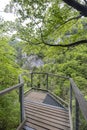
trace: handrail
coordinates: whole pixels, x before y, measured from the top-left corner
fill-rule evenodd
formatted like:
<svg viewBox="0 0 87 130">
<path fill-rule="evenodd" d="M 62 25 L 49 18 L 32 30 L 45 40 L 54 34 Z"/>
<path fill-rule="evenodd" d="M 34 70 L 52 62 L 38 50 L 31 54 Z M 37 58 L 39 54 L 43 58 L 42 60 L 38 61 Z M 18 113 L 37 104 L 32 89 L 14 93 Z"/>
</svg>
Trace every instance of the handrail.
<svg viewBox="0 0 87 130">
<path fill-rule="evenodd" d="M 0 96 L 4 95 L 10 92 L 11 91 L 16 89 L 19 88 L 24 85 L 24 83 L 20 83 L 16 85 L 8 88 L 1 91 L 0 92 Z"/>
<path fill-rule="evenodd" d="M 68 79 L 70 78 L 66 76 L 62 76 L 55 74 L 43 72 L 33 72 L 29 73 L 31 74 L 31 89 L 33 86 L 33 75 L 37 74 L 42 75 L 46 75 L 46 86 L 48 91 L 48 86 L 49 88 L 48 84 L 49 76 L 53 76 L 66 79 Z"/>
<path fill-rule="evenodd" d="M 32 72 L 29 74 L 46 74 L 58 77 L 68 79 L 70 78 L 67 76 L 63 76 L 56 74 L 49 73 L 43 72 Z"/>
<path fill-rule="evenodd" d="M 79 107 L 81 111 L 86 121 L 87 121 L 87 102 L 83 96 L 79 89 L 76 85 L 72 78 L 69 78 L 71 86 L 69 87 L 71 87 L 70 90 L 70 102 L 71 114 L 72 112 L 72 90 L 73 90 L 75 97 L 76 105 L 75 103 L 76 107 L 76 114 L 75 117 L 76 115 L 75 124 L 75 130 L 79 130 Z"/>
<path fill-rule="evenodd" d="M 63 76 L 56 74 L 48 73 L 48 75 L 53 76 L 55 76 L 60 78 L 69 79 L 69 77 L 67 76 Z"/>
<path fill-rule="evenodd" d="M 79 104 L 79 106 L 84 116 L 85 120 L 87 120 L 87 103 L 79 89 L 77 87 L 72 78 L 70 78 L 70 80 L 72 87 L 73 90 L 76 98 Z"/>
<path fill-rule="evenodd" d="M 5 89 L 1 91 L 0 92 L 0 96 L 2 96 L 16 89 L 19 89 L 19 94 L 20 108 L 20 119 L 22 123 L 25 118 L 24 109 L 24 92 L 23 88 L 24 84 L 20 76 L 19 79 L 20 77 L 19 82 L 19 84 L 13 86 Z"/>
</svg>

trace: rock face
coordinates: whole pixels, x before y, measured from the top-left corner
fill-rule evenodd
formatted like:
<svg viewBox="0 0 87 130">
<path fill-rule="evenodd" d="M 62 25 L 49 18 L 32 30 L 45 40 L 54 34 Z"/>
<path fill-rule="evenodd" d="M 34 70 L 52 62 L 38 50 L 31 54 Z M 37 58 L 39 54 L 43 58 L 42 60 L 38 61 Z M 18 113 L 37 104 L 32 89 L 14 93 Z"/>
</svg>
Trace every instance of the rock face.
<svg viewBox="0 0 87 130">
<path fill-rule="evenodd" d="M 37 68 L 44 65 L 44 63 L 41 58 L 40 58 L 36 55 L 32 55 L 28 56 L 26 55 L 22 57 L 26 60 L 25 61 L 23 65 L 23 68 L 30 69 L 35 68 L 33 67 L 37 67 Z"/>
<path fill-rule="evenodd" d="M 9 44 L 15 48 L 17 52 L 16 64 L 17 62 L 22 68 L 26 69 L 31 70 L 35 67 L 37 68 L 44 65 L 44 63 L 41 58 L 37 55 L 33 54 L 29 55 L 28 56 L 26 52 L 23 53 L 22 51 L 22 47 L 19 47 L 21 46 L 17 44 L 19 44 L 21 39 L 16 38 L 16 40 L 15 38 L 12 42 L 11 40 Z"/>
</svg>

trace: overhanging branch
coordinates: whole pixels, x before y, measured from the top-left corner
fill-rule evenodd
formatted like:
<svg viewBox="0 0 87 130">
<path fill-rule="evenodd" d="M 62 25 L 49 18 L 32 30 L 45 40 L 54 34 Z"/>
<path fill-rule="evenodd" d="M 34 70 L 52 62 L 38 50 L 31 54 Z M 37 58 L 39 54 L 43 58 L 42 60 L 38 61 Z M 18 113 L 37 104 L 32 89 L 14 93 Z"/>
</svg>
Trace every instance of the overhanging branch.
<svg viewBox="0 0 87 130">
<path fill-rule="evenodd" d="M 77 20 L 82 17 L 82 15 L 78 15 L 80 16 L 73 17 L 69 19 L 67 21 L 66 20 L 64 24 L 73 20 Z"/>
<path fill-rule="evenodd" d="M 43 40 L 43 42 L 45 45 L 57 47 L 67 47 L 65 48 L 74 47 L 79 45 L 86 44 L 87 42 L 87 40 L 82 40 L 68 44 L 62 45 L 64 44 L 50 44 L 46 42 Z"/>
<path fill-rule="evenodd" d="M 87 4 L 87 0 L 84 0 L 85 4 Z"/>
<path fill-rule="evenodd" d="M 75 0 L 63 0 L 64 2 L 73 8 L 80 12 L 83 16 L 87 17 L 87 6 L 85 5 L 80 4 L 80 3 Z"/>
</svg>

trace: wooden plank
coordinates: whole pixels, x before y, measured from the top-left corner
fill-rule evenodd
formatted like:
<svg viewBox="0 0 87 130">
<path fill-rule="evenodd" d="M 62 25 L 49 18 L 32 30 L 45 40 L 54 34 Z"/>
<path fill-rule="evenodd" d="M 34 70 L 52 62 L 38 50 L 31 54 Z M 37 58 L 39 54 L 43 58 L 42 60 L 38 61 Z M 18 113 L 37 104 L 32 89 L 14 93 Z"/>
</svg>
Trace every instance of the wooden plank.
<svg viewBox="0 0 87 130">
<path fill-rule="evenodd" d="M 35 123 L 36 121 L 36 126 L 38 124 L 42 126 L 42 127 L 46 127 L 48 129 L 56 130 L 61 129 L 66 130 L 70 130 L 70 127 L 67 127 L 57 124 L 54 123 L 43 119 L 42 118 L 38 118 L 34 116 L 29 115 L 29 118 L 27 114 L 27 122 L 32 121 L 30 122 Z"/>
<path fill-rule="evenodd" d="M 40 102 L 40 100 L 43 100 L 43 92 L 39 91 L 40 92 L 35 92 L 37 93 L 33 92 L 29 93 L 30 95 L 25 96 L 29 98 L 25 98 L 24 105 L 25 103 L 25 109 L 26 119 L 27 117 L 26 125 L 30 127 L 35 129 L 36 130 L 70 130 L 70 127 L 69 114 L 68 110 L 66 110 L 62 108 L 46 104 Z M 47 94 L 46 92 L 45 94 Z M 31 101 L 32 100 L 34 101 Z"/>
<path fill-rule="evenodd" d="M 31 119 L 27 121 L 26 124 L 28 126 L 32 126 L 32 128 L 34 128 L 36 130 L 64 130 L 62 129 L 56 128 L 58 129 L 48 126 L 47 125 L 47 124 L 42 125 L 42 123 L 40 123 L 37 121 L 38 122 L 34 121 L 33 124 Z"/>
<path fill-rule="evenodd" d="M 60 108 L 61 107 L 56 107 L 51 105 L 41 104 L 33 102 L 28 102 L 24 101 L 25 106 L 29 106 L 30 105 L 38 108 L 38 107 L 44 110 L 45 108 L 45 110 L 53 112 L 53 110 L 55 114 L 56 112 L 56 114 L 60 112 L 65 115 L 67 116 L 68 112 L 68 111 L 65 110 Z"/>
<path fill-rule="evenodd" d="M 61 121 L 65 123 L 69 123 L 69 119 L 62 118 L 60 114 L 60 116 L 54 116 L 53 114 L 45 112 L 46 111 L 41 111 L 36 109 L 30 108 L 32 107 L 29 108 L 25 107 L 25 111 L 27 111 L 38 114 L 39 115 L 45 116 L 46 117 L 47 115 L 47 118 L 51 118 L 52 119 Z"/>
<path fill-rule="evenodd" d="M 48 109 L 48 111 L 44 109 L 43 111 L 41 108 L 38 108 L 34 107 L 36 108 L 32 107 L 25 107 L 25 111 L 27 109 L 31 109 L 37 111 L 47 114 L 51 114 L 49 115 L 56 117 L 54 116 L 61 118 L 66 119 L 64 120 L 69 120 L 69 116 L 61 113 L 54 113 L 54 111 L 51 111 L 51 113 Z"/>
<path fill-rule="evenodd" d="M 72 87 L 73 90 L 76 98 L 79 104 L 80 110 L 81 110 L 84 117 L 87 122 L 87 103 L 79 89 L 77 87 L 72 78 L 70 78 L 70 80 Z"/>
<path fill-rule="evenodd" d="M 60 111 L 59 109 L 59 111 L 54 109 L 54 111 L 52 108 L 52 110 L 49 108 L 50 109 L 39 106 L 41 107 L 38 106 L 35 106 L 31 104 L 32 105 L 27 104 L 29 105 L 24 106 L 28 108 L 30 107 L 34 109 L 38 109 L 37 110 L 39 109 L 43 111 L 46 111 L 55 115 L 57 114 L 60 115 L 61 113 L 61 116 L 65 116 L 67 118 L 68 117 L 68 113 L 63 112 L 65 111 Z"/>
<path fill-rule="evenodd" d="M 26 124 L 25 125 L 30 127 L 36 130 L 46 130 L 46 129 L 37 124 L 38 125 L 36 125 L 31 122 L 26 122 Z"/>
<path fill-rule="evenodd" d="M 35 119 L 35 117 L 41 119 L 46 120 L 44 121 L 49 121 L 51 123 L 55 123 L 53 124 L 57 126 L 58 125 L 60 125 L 66 127 L 70 127 L 70 124 L 68 123 L 66 123 L 57 119 L 53 118 L 55 119 L 51 118 L 50 118 L 46 115 L 41 115 L 34 112 L 27 111 L 25 112 L 27 117 L 30 118 L 30 116 L 34 117 Z"/>
<path fill-rule="evenodd" d="M 24 98 L 24 103 L 28 105 L 29 104 L 35 105 L 38 106 L 43 106 L 44 109 L 45 107 L 48 108 L 55 110 L 53 109 L 57 110 L 65 112 L 63 113 L 68 113 L 68 110 L 65 109 L 58 106 L 55 106 L 48 104 L 43 103 L 39 102 L 41 103 L 29 100 L 25 100 Z"/>
<path fill-rule="evenodd" d="M 34 91 L 30 92 L 32 93 L 28 93 L 30 94 L 26 96 L 25 99 L 28 100 L 28 99 L 32 101 L 41 102 L 43 102 L 46 97 L 47 93 L 40 92 Z"/>
<path fill-rule="evenodd" d="M 31 119 L 27 120 L 26 124 L 27 126 L 31 126 L 32 123 L 32 127 L 36 130 L 63 130 L 64 129 L 55 128 L 46 124 L 44 124 L 40 122 L 39 122 Z M 39 129 L 38 128 L 39 126 Z"/>
</svg>

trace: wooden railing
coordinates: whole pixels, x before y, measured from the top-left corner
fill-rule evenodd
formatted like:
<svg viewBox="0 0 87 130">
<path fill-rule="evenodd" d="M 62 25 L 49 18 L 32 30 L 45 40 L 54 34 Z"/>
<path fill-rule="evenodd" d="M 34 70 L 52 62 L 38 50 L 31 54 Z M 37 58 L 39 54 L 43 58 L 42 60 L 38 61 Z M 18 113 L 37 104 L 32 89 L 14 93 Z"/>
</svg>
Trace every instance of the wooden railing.
<svg viewBox="0 0 87 130">
<path fill-rule="evenodd" d="M 84 97 L 76 85 L 72 78 L 69 78 L 70 82 L 70 110 L 72 114 L 73 105 L 72 107 L 72 93 L 74 93 L 75 101 L 75 122 L 74 126 L 75 130 L 79 130 L 80 129 L 79 127 L 80 121 L 79 123 L 79 118 L 80 114 L 79 116 L 79 111 L 80 109 L 82 113 L 84 118 L 85 118 L 86 122 L 87 120 L 87 102 L 84 98 Z"/>
<path fill-rule="evenodd" d="M 48 83 L 49 79 L 49 76 L 55 76 L 59 78 L 57 79 L 62 78 L 63 78 L 69 81 L 70 83 L 70 95 L 69 99 L 70 103 L 69 105 L 70 113 L 71 117 L 70 115 L 71 119 L 73 114 L 75 118 L 75 122 L 74 125 L 71 121 L 71 130 L 74 130 L 72 129 L 76 130 L 80 130 L 79 123 L 80 125 L 79 120 L 80 113 L 79 115 L 79 109 L 81 111 L 85 120 L 87 121 L 87 102 L 84 98 L 82 94 L 74 82 L 73 79 L 65 76 L 60 76 L 55 74 L 47 73 L 43 73 L 39 72 L 41 73 L 37 72 L 39 73 L 35 72 L 30 73 L 31 75 L 31 87 L 34 87 L 33 84 L 34 81 L 33 80 L 34 75 L 38 74 L 39 75 L 44 75 L 42 74 L 46 75 L 46 82 L 45 80 L 46 84 L 46 89 L 49 90 L 50 86 L 49 85 L 49 81 Z M 73 108 L 72 101 L 73 100 L 72 95 L 74 92 L 75 104 L 75 113 L 72 113 Z M 62 102 L 62 103 L 67 104 L 63 99 Z M 72 119 L 71 120 L 72 122 Z"/>
<path fill-rule="evenodd" d="M 19 84 L 16 85 L 8 88 L 4 90 L 0 91 L 0 96 L 6 95 L 7 94 L 14 90 L 19 89 L 19 94 L 20 108 L 20 121 L 21 123 L 25 121 L 24 107 L 24 89 L 23 88 L 24 84 L 21 78 L 19 80 Z"/>
<path fill-rule="evenodd" d="M 69 79 L 69 77 L 63 76 L 58 75 L 50 73 L 38 72 L 34 72 L 30 73 L 31 75 L 31 89 L 33 86 L 33 76 L 38 74 L 39 75 L 46 75 L 46 87 L 47 91 L 49 87 L 48 80 L 49 82 L 49 77 L 52 76 L 60 78 Z"/>
<path fill-rule="evenodd" d="M 33 82 L 33 76 L 37 74 L 41 75 L 45 74 L 43 75 L 46 75 L 46 81 L 45 79 L 46 85 L 46 90 L 50 91 L 49 90 L 50 86 L 49 85 L 49 81 L 48 83 L 49 79 L 49 76 L 56 76 L 58 79 L 61 78 L 68 80 L 69 80 L 70 84 L 70 99 L 69 97 L 70 102 L 69 106 L 71 115 L 72 118 L 72 114 L 75 114 L 75 119 L 74 130 L 79 130 L 80 126 L 79 128 L 79 111 L 80 109 L 82 113 L 85 120 L 87 121 L 87 102 L 84 98 L 82 94 L 74 82 L 73 79 L 68 77 L 56 75 L 54 74 L 44 73 L 34 72 L 29 74 L 31 74 L 31 88 L 35 87 L 33 85 L 34 80 Z M 24 124 L 25 120 L 24 107 L 24 87 L 23 89 L 24 84 L 20 76 L 19 79 L 19 84 L 16 85 L 8 88 L 4 90 L 0 91 L 0 96 L 2 96 L 16 89 L 19 89 L 19 93 L 20 109 L 20 116 L 21 124 L 17 130 L 21 129 L 23 124 Z M 75 113 L 72 113 L 73 107 L 72 103 L 73 99 L 72 96 L 74 92 L 75 102 Z M 58 96 L 58 100 L 62 102 L 63 104 L 67 105 L 67 103 L 63 100 L 61 100 Z M 73 126 L 72 125 L 71 130 L 73 130 Z"/>
<path fill-rule="evenodd" d="M 41 89 L 41 83 L 39 87 L 37 83 L 37 86 L 34 86 L 34 81 L 35 83 L 34 78 L 35 75 L 41 75 L 39 76 L 44 75 L 46 76 L 45 84 L 46 82 L 46 88 L 44 89 L 41 90 L 45 90 L 49 91 L 49 93 L 55 97 L 57 99 L 59 100 L 57 101 L 61 102 L 59 103 L 63 105 L 61 106 L 64 106 L 66 109 L 68 107 L 68 103 L 66 102 L 62 99 L 54 94 L 50 91 L 49 81 L 49 77 L 54 77 L 66 79 L 66 80 L 69 79 L 68 77 L 64 76 L 62 76 L 50 73 L 38 72 L 34 72 L 30 73 L 31 75 L 31 88 L 35 88 L 38 89 L 36 88 Z"/>
</svg>

